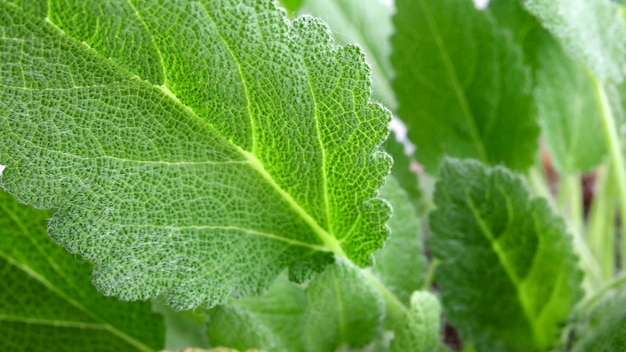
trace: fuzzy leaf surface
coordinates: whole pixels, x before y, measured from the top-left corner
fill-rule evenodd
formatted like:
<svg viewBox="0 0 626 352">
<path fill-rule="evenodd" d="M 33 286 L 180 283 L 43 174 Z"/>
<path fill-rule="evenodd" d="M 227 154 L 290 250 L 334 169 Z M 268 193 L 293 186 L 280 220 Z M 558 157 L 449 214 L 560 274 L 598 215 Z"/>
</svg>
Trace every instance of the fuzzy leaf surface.
<svg viewBox="0 0 626 352">
<path fill-rule="evenodd" d="M 430 293 L 425 291 L 417 291 L 412 294 L 410 308 L 402 324 L 394 330 L 395 336 L 390 345 L 390 352 L 401 352 L 405 351 L 426 352 L 436 351 L 440 343 L 441 317 L 441 305 L 437 297 Z"/>
<path fill-rule="evenodd" d="M 626 24 L 622 16 L 620 6 L 609 0 L 522 0 L 527 9 L 537 17 L 543 25 L 551 31 L 561 42 L 571 55 L 585 62 L 600 79 L 618 82 L 622 80 L 624 73 L 622 66 L 626 55 L 626 48 L 623 43 L 626 36 Z"/>
<path fill-rule="evenodd" d="M 393 12 L 393 6 L 388 5 L 379 0 L 305 0 L 299 12 L 311 14 L 324 20 L 332 29 L 334 34 L 338 41 L 345 44 L 350 43 L 358 43 L 364 51 L 372 69 L 373 97 L 393 109 L 395 108 L 395 96 L 390 85 L 393 75 L 393 71 L 389 58 L 391 51 L 389 39 L 393 32 L 393 28 L 391 20 Z"/>
<path fill-rule="evenodd" d="M 393 50 L 391 59 L 396 76 L 393 86 L 399 106 L 398 114 L 408 127 L 408 136 L 418 147 L 415 155 L 429 173 L 435 173 L 445 155 L 463 158 L 474 158 L 490 164 L 504 164 L 516 170 L 523 170 L 531 164 L 537 145 L 536 141 L 539 131 L 532 105 L 529 73 L 523 64 L 522 54 L 506 33 L 496 27 L 488 12 L 476 10 L 471 1 L 459 0 L 397 0 L 396 4 L 397 12 L 393 19 L 396 30 L 391 40 Z"/>
<path fill-rule="evenodd" d="M 626 309 L 626 291 L 622 290 L 610 291 L 594 309 L 581 325 L 576 328 L 577 340 L 573 346 L 572 352 L 600 352 L 621 351 L 626 350 Z"/>
<path fill-rule="evenodd" d="M 555 345 L 563 324 L 583 292 L 580 287 L 582 275 L 563 221 L 542 198 L 533 198 L 528 188 L 520 177 L 501 167 L 488 168 L 477 162 L 448 159 L 441 169 L 441 178 L 436 187 L 435 198 L 437 209 L 431 216 L 432 236 L 429 243 L 432 254 L 441 261 L 436 272 L 436 280 L 440 289 L 443 305 L 447 311 L 447 320 L 459 329 L 463 339 L 474 343 L 478 351 L 523 351 L 548 350 Z"/>
<path fill-rule="evenodd" d="M 308 16 L 291 23 L 273 0 L 168 1 L 115 1 L 51 0 L 45 20 L 5 1 L 0 1 L 0 73 L 0 164 L 7 166 L 0 183 L 10 193 L 39 208 L 57 209 L 49 231 L 57 242 L 94 263 L 94 282 L 103 293 L 131 300 L 162 296 L 177 310 L 225 302 L 226 298 L 261 293 L 284 268 L 298 262 L 310 270 L 321 270 L 337 253 L 360 265 L 369 265 L 372 252 L 381 246 L 387 235 L 388 206 L 375 196 L 389 169 L 390 159 L 379 149 L 388 132 L 389 113 L 383 107 L 368 102 L 370 91 L 369 71 L 361 51 L 355 46 L 337 47 L 326 24 Z"/>
<path fill-rule="evenodd" d="M 90 265 L 79 262 L 50 239 L 45 232 L 51 213 L 43 211 L 38 211 L 18 202 L 11 196 L 0 190 L 0 336 L 0 351 L 111 351 L 155 351 L 164 347 L 164 326 L 162 317 L 152 312 L 150 302 L 121 302 L 114 298 L 103 297 L 90 283 L 91 275 Z"/>
</svg>

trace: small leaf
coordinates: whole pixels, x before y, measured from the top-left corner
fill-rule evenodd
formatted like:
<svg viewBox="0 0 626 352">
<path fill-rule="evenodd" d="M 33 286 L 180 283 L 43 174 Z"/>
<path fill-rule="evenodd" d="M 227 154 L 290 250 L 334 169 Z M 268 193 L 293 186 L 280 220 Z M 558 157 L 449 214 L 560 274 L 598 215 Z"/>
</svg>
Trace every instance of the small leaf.
<svg viewBox="0 0 626 352">
<path fill-rule="evenodd" d="M 437 298 L 429 292 L 423 291 L 416 291 L 411 297 L 411 305 L 404 322 L 400 326 L 395 329 L 395 336 L 391 343 L 390 352 L 404 352 L 408 351 L 421 352 L 431 352 L 436 351 L 440 343 L 441 313 L 441 306 Z"/>
<path fill-rule="evenodd" d="M 384 285 L 403 303 L 408 305 L 411 293 L 421 288 L 425 280 L 426 260 L 423 251 L 421 224 L 414 208 L 396 179 L 390 176 L 381 191 L 381 195 L 391 203 L 393 210 L 393 215 L 389 223 L 391 234 L 390 238 L 382 249 L 375 253 L 375 263 L 373 271 L 381 280 Z"/>
<path fill-rule="evenodd" d="M 571 55 L 585 62 L 599 78 L 616 82 L 622 81 L 623 76 L 623 63 L 626 56 L 626 48 L 623 43 L 626 36 L 626 24 L 621 14 L 620 7 L 609 0 L 522 0 L 524 4 L 540 21 L 547 28 L 557 37 Z"/>
<path fill-rule="evenodd" d="M 306 303 L 306 298 L 303 290 L 284 278 L 279 278 L 270 288 L 265 295 L 258 297 L 248 297 L 216 308 L 212 313 L 208 331 L 209 339 L 214 346 L 225 346 L 242 350 L 256 348 L 271 352 L 291 352 L 304 351 L 302 335 L 306 333 L 302 328 L 302 316 Z"/>
<path fill-rule="evenodd" d="M 376 288 L 372 285 L 361 271 L 348 262 L 339 260 L 335 265 L 328 266 L 325 272 L 318 276 L 307 289 L 307 306 L 304 317 L 304 337 L 307 352 L 323 352 L 334 351 L 343 346 L 347 346 L 355 348 L 362 347 L 379 337 L 382 332 L 382 320 L 384 316 L 384 304 L 382 298 Z"/>
<path fill-rule="evenodd" d="M 626 351 L 626 309 L 626 291 L 623 290 L 619 291 L 614 290 L 608 293 L 598 305 L 594 309 L 584 323 L 576 329 L 577 339 L 573 346 L 572 352 L 601 352 Z"/>
<path fill-rule="evenodd" d="M 154 351 L 162 348 L 164 340 L 164 326 L 162 317 L 152 313 L 150 302 L 121 302 L 116 299 L 103 297 L 90 283 L 90 266 L 76 261 L 72 256 L 54 243 L 46 234 L 46 228 L 50 213 L 33 209 L 16 201 L 12 196 L 0 191 L 0 337 L 0 351 Z"/>
<path fill-rule="evenodd" d="M 318 272 L 336 255 L 366 266 L 388 235 L 385 225 L 390 212 L 386 203 L 375 196 L 390 168 L 390 159 L 380 148 L 388 132 L 389 112 L 379 105 L 370 103 L 370 78 L 363 54 L 356 46 L 337 47 L 326 24 L 309 16 L 290 22 L 274 0 L 164 1 L 50 0 L 46 19 L 25 13 L 16 6 L 0 0 L 0 50 L 3 54 L 0 69 L 0 164 L 6 165 L 1 185 L 21 200 L 39 208 L 58 209 L 48 231 L 57 242 L 94 263 L 94 282 L 103 293 L 131 300 L 163 296 L 176 310 L 223 303 L 230 298 L 262 293 L 280 272 L 292 265 Z"/>
<path fill-rule="evenodd" d="M 429 172 L 435 174 L 445 155 L 463 158 L 474 158 L 490 164 L 504 164 L 516 170 L 525 170 L 532 162 L 537 146 L 536 142 L 539 131 L 532 106 L 530 76 L 523 64 L 521 51 L 513 43 L 510 37 L 495 25 L 488 12 L 476 10 L 470 0 L 396 0 L 397 12 L 393 19 L 396 29 L 391 41 L 393 49 L 391 60 L 397 75 L 393 85 L 399 103 L 398 116 L 409 126 L 408 137 L 418 146 L 416 156 Z"/>
<path fill-rule="evenodd" d="M 464 340 L 473 343 L 478 351 L 526 351 L 547 350 L 555 345 L 562 325 L 581 296 L 581 272 L 563 221 L 542 198 L 534 198 L 521 178 L 501 167 L 487 168 L 474 161 L 448 160 L 441 168 L 441 179 L 436 186 L 435 201 L 438 209 L 431 214 L 432 236 L 429 243 L 433 256 L 441 261 L 436 272 L 436 278 L 449 322 L 458 328 Z"/>
</svg>

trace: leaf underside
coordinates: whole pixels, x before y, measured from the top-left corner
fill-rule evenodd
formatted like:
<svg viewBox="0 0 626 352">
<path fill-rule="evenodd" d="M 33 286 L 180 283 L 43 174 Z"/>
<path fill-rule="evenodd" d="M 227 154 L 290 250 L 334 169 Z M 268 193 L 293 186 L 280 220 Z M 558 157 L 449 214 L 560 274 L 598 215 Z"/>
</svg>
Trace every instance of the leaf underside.
<svg viewBox="0 0 626 352">
<path fill-rule="evenodd" d="M 477 162 L 450 159 L 441 168 L 441 179 L 436 187 L 435 198 L 437 209 L 430 215 L 432 234 L 429 243 L 433 256 L 440 259 L 441 263 L 437 268 L 436 278 L 449 322 L 459 329 L 464 340 L 474 342 L 478 351 L 522 351 L 547 350 L 556 344 L 560 328 L 581 296 L 580 284 L 582 275 L 563 221 L 553 211 L 544 199 L 531 197 L 530 192 L 520 177 L 501 167 L 488 168 Z"/>
<path fill-rule="evenodd" d="M 391 163 L 380 147 L 388 132 L 389 113 L 379 105 L 369 103 L 370 89 L 369 71 L 360 50 L 354 46 L 336 47 L 325 23 L 307 16 L 289 23 L 283 10 L 270 0 L 170 1 L 49 1 L 45 19 L 24 5 L 0 2 L 0 153 L 0 164 L 7 166 L 0 185 L 24 202 L 46 209 L 58 209 L 50 223 L 49 233 L 57 242 L 94 263 L 95 284 L 105 294 L 133 300 L 162 296 L 177 310 L 221 303 L 228 298 L 262 292 L 283 268 L 300 263 L 310 270 L 319 270 L 337 253 L 360 265 L 369 265 L 372 252 L 381 246 L 387 235 L 388 205 L 375 197 Z"/>
</svg>

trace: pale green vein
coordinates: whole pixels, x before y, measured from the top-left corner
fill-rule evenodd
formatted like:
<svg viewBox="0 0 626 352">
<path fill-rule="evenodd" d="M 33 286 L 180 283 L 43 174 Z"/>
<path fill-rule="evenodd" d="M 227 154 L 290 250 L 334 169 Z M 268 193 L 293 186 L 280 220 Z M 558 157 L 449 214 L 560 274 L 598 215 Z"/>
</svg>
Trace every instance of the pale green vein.
<svg viewBox="0 0 626 352">
<path fill-rule="evenodd" d="M 249 151 L 253 154 L 256 148 L 256 144 L 254 114 L 251 108 L 251 101 L 250 94 L 247 81 L 246 81 L 242 66 L 227 40 L 223 37 L 217 23 L 204 4 L 198 3 L 198 4 L 203 10 L 208 18 L 213 22 L 217 35 L 223 43 L 229 53 L 237 66 L 238 71 L 244 91 L 246 100 L 246 107 L 248 114 L 251 127 L 251 140 L 252 144 Z"/>
<path fill-rule="evenodd" d="M 515 273 L 513 266 L 509 261 L 506 253 L 501 247 L 489 227 L 482 218 L 479 211 L 468 192 L 464 190 L 465 196 L 468 201 L 469 208 L 477 222 L 483 234 L 490 243 L 494 252 L 505 271 L 511 282 L 515 287 L 518 298 L 524 315 L 528 322 L 532 332 L 533 340 L 537 343 L 537 332 L 530 306 L 526 298 L 521 289 L 522 283 Z M 505 197 L 507 205 L 507 211 L 512 215 L 512 206 L 508 197 Z"/>
<path fill-rule="evenodd" d="M 292 208 L 299 215 L 300 215 L 322 241 L 326 247 L 330 249 L 333 253 L 339 257 L 347 257 L 342 248 L 339 241 L 320 226 L 296 201 L 289 193 L 285 191 L 277 184 L 269 173 L 265 169 L 261 163 L 253 154 L 242 149 L 239 150 L 249 162 L 252 167 L 257 170 L 260 175 L 271 185 Z"/>
<path fill-rule="evenodd" d="M 162 73 L 163 85 L 167 85 L 167 73 L 166 71 L 162 53 L 160 51 L 154 40 L 154 37 L 148 27 L 146 23 L 133 3 L 132 0 L 127 0 L 127 2 L 132 9 L 135 13 L 138 19 L 142 25 L 146 30 L 147 33 L 150 34 L 151 42 L 155 49 L 159 57 L 161 68 Z"/>
<path fill-rule="evenodd" d="M 489 160 L 480 136 L 477 129 L 476 122 L 468 102 L 463 88 L 461 84 L 457 73 L 452 62 L 443 39 L 440 34 L 439 29 L 432 17 L 432 13 L 429 8 L 425 9 L 427 2 L 422 1 L 418 1 L 417 4 L 422 5 L 422 9 L 425 14 L 426 20 L 435 40 L 435 42 L 438 48 L 447 73 L 452 83 L 455 94 L 463 112 L 463 115 L 466 119 L 473 138 L 473 143 L 483 162 L 487 162 Z"/>
<path fill-rule="evenodd" d="M 127 228 L 159 228 L 176 231 L 183 230 L 212 230 L 235 231 L 244 233 L 255 236 L 263 237 L 287 243 L 291 245 L 309 248 L 319 251 L 329 252 L 331 250 L 326 247 L 299 241 L 292 239 L 261 231 L 234 226 L 199 225 L 179 226 L 162 226 L 147 224 L 135 224 L 123 225 L 115 224 Z"/>
<path fill-rule="evenodd" d="M 50 320 L 29 318 L 10 316 L 0 314 L 0 321 L 26 324 L 43 325 L 55 327 L 66 328 L 86 329 L 95 330 L 107 330 L 106 327 L 100 324 L 92 324 L 76 322 L 68 321 Z"/>
<path fill-rule="evenodd" d="M 320 127 L 318 106 L 319 104 L 317 95 L 315 94 L 315 90 L 311 83 L 310 70 L 306 64 L 302 65 L 306 68 L 308 86 L 310 90 L 313 99 L 314 113 L 314 117 L 316 129 L 316 135 L 322 156 L 322 162 L 321 166 L 322 170 L 322 194 L 325 206 L 326 222 L 327 228 L 332 234 L 333 230 L 330 214 L 330 207 L 328 197 L 328 180 L 326 166 L 327 163 L 326 152 L 321 136 L 322 132 Z"/>
</svg>

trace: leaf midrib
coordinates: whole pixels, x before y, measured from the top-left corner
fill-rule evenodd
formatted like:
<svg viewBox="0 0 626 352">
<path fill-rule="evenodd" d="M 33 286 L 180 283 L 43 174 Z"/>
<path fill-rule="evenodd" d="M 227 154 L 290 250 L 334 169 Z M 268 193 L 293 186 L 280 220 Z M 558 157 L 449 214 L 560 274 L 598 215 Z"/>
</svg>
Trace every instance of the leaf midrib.
<svg viewBox="0 0 626 352">
<path fill-rule="evenodd" d="M 463 88 L 461 84 L 457 73 L 452 62 L 446 46 L 440 34 L 439 29 L 432 16 L 433 16 L 431 9 L 427 4 L 428 0 L 424 1 L 419 0 L 415 3 L 422 8 L 422 11 L 425 15 L 425 19 L 432 34 L 448 75 L 458 102 L 461 107 L 463 114 L 470 130 L 474 146 L 482 161 L 487 162 L 489 161 L 488 155 L 483 144 L 476 124 L 476 120 L 473 114 Z"/>
<path fill-rule="evenodd" d="M 185 104 L 167 87 L 166 83 L 162 85 L 157 85 L 145 80 L 132 72 L 112 59 L 106 57 L 85 42 L 80 42 L 68 35 L 49 18 L 44 21 L 53 27 L 57 32 L 59 36 L 75 42 L 79 42 L 83 47 L 96 55 L 103 61 L 108 62 L 119 71 L 129 77 L 136 77 L 147 85 L 169 98 L 177 105 L 189 116 L 200 121 L 213 131 L 215 135 L 221 137 L 222 142 L 229 145 L 239 152 L 249 163 L 251 167 L 261 175 L 276 191 L 302 219 L 306 222 L 328 250 L 339 257 L 347 257 L 339 241 L 319 225 L 315 219 L 287 192 L 281 188 L 267 171 L 260 160 L 251 152 L 245 150 L 224 137 L 214 126 L 198 116 L 194 110 L 189 106 Z M 249 96 L 246 90 L 246 97 L 249 106 Z M 163 79 L 167 83 L 167 73 Z M 252 115 L 250 115 L 251 124 L 253 123 Z M 228 46 L 223 37 L 224 44 Z M 239 68 L 239 63 L 236 62 Z M 208 11 L 203 7 L 206 12 Z"/>
<path fill-rule="evenodd" d="M 536 327 L 530 305 L 527 301 L 526 297 L 521 290 L 522 282 L 516 275 L 512 265 L 509 261 L 505 252 L 500 246 L 490 229 L 481 216 L 479 211 L 475 205 L 474 200 L 465 188 L 463 192 L 468 202 L 469 208 L 471 212 L 478 224 L 484 237 L 488 240 L 501 265 L 514 287 L 524 315 L 529 325 L 533 339 L 534 344 L 538 343 L 537 327 Z M 507 210 L 510 214 L 510 199 L 506 196 Z"/>
</svg>

